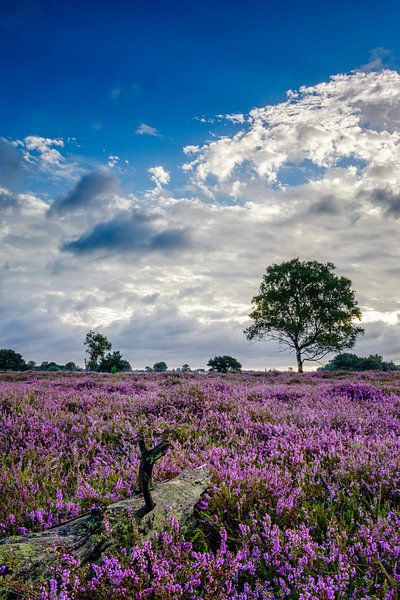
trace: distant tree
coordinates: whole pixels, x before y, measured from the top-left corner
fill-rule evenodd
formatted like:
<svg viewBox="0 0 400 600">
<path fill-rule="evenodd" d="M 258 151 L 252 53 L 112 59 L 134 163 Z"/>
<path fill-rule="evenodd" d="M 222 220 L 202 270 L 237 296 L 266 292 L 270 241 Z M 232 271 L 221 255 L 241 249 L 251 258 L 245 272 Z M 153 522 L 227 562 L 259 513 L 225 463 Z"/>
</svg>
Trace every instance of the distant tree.
<svg viewBox="0 0 400 600">
<path fill-rule="evenodd" d="M 354 346 L 357 335 L 363 332 L 362 328 L 353 325 L 353 319 L 361 319 L 361 312 L 357 305 L 354 292 L 351 288 L 351 282 L 348 278 L 334 275 L 335 266 L 329 262 L 325 264 L 314 261 L 301 261 L 296 258 L 285 262 L 268 267 L 263 277 L 258 294 L 252 300 L 252 309 L 249 316 L 254 322 L 244 331 L 249 340 L 256 339 L 275 340 L 295 353 L 299 372 L 303 372 L 303 362 L 308 361 L 317 361 L 331 352 Z"/>
<path fill-rule="evenodd" d="M 105 356 L 106 351 L 111 350 L 112 344 L 108 341 L 107 337 L 97 332 L 90 330 L 86 335 L 84 344 L 87 348 L 85 349 L 89 356 L 89 360 L 85 361 L 87 370 L 92 370 L 96 371 L 98 369 L 99 363 Z"/>
<path fill-rule="evenodd" d="M 396 365 L 393 361 L 389 361 L 389 362 L 384 361 L 382 370 L 385 371 L 400 371 L 400 365 Z"/>
<path fill-rule="evenodd" d="M 350 371 L 364 371 L 368 370 L 387 371 L 392 371 L 399 370 L 400 368 L 391 361 L 389 362 L 384 361 L 382 356 L 377 354 L 366 357 L 360 357 L 355 354 L 349 353 L 343 353 L 337 355 L 332 359 L 323 367 L 318 370 L 337 371 L 335 370 Z"/>
<path fill-rule="evenodd" d="M 232 357 L 227 355 L 221 356 L 216 356 L 208 361 L 207 366 L 209 366 L 211 371 L 216 371 L 222 373 L 226 373 L 229 371 L 240 371 L 242 367 L 241 363 L 236 359 Z"/>
<path fill-rule="evenodd" d="M 362 370 L 383 370 L 384 363 L 383 358 L 381 355 L 376 354 L 374 355 L 369 355 L 368 357 L 364 358 L 361 359 L 362 363 Z"/>
<path fill-rule="evenodd" d="M 54 372 L 58 371 L 63 370 L 63 366 L 51 361 L 52 362 L 44 361 L 35 369 L 38 371 L 47 371 Z"/>
<path fill-rule="evenodd" d="M 339 370 L 358 371 L 362 371 L 362 359 L 354 353 L 342 353 L 337 355 L 320 370 Z"/>
<path fill-rule="evenodd" d="M 82 370 L 73 362 L 69 362 L 64 365 L 62 364 L 58 364 L 53 361 L 49 362 L 44 360 L 40 365 L 33 367 L 35 371 L 48 371 L 52 372 L 59 371 L 77 371 Z"/>
<path fill-rule="evenodd" d="M 79 369 L 75 363 L 71 361 L 66 363 L 64 369 L 67 371 L 78 371 Z"/>
<path fill-rule="evenodd" d="M 163 361 L 159 362 L 158 362 L 153 365 L 153 370 L 157 372 L 163 372 L 167 370 L 167 364 Z"/>
<path fill-rule="evenodd" d="M 49 362 L 46 370 L 50 372 L 56 372 L 60 370 L 60 365 L 54 362 Z"/>
<path fill-rule="evenodd" d="M 191 369 L 189 365 L 190 364 L 184 363 L 186 364 L 182 365 L 181 371 L 185 373 L 191 371 Z"/>
<path fill-rule="evenodd" d="M 36 366 L 36 362 L 32 360 L 27 362 L 27 367 L 29 370 L 34 370 Z"/>
<path fill-rule="evenodd" d="M 146 366 L 145 369 L 146 372 L 153 372 L 153 368 L 149 366 Z"/>
<path fill-rule="evenodd" d="M 101 372 L 114 372 L 131 371 L 131 366 L 129 362 L 123 359 L 122 355 L 119 351 L 115 351 L 108 354 L 100 360 L 98 365 L 97 370 Z"/>
<path fill-rule="evenodd" d="M 383 361 L 382 366 L 382 370 L 385 371 L 399 371 L 400 369 L 400 365 L 396 365 L 393 361 L 386 362 L 388 361 Z"/>
<path fill-rule="evenodd" d="M 5 371 L 5 370 L 20 371 L 26 370 L 28 368 L 24 360 L 20 354 L 11 349 L 0 349 L 0 370 Z"/>
</svg>

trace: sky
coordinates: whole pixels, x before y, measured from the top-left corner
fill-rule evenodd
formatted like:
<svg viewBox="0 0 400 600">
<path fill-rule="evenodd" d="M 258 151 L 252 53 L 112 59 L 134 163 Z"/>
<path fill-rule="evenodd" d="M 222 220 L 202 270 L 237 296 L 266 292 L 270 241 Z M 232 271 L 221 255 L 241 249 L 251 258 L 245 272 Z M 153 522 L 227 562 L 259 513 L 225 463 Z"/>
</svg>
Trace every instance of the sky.
<svg viewBox="0 0 400 600">
<path fill-rule="evenodd" d="M 204 367 L 210 357 L 220 353 L 235 356 L 247 369 L 286 368 L 295 364 L 293 356 L 280 352 L 275 343 L 248 342 L 244 335 L 251 303 L 267 266 L 298 256 L 302 260 L 333 261 L 339 275 L 350 276 L 363 314 L 365 333 L 353 350 L 359 354 L 378 353 L 400 363 L 399 236 L 400 202 L 400 5 L 396 2 L 244 2 L 49 2 L 37 0 L 16 1 L 0 5 L 0 306 L 0 347 L 16 349 L 27 360 L 84 363 L 83 339 L 88 329 L 100 330 L 136 369 L 164 359 L 170 367 Z"/>
</svg>

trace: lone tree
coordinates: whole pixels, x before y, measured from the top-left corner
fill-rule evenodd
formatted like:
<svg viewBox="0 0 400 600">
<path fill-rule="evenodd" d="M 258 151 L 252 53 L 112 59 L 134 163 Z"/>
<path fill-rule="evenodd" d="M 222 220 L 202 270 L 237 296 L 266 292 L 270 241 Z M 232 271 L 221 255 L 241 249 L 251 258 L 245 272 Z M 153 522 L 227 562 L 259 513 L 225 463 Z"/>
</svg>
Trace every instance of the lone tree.
<svg viewBox="0 0 400 600">
<path fill-rule="evenodd" d="M 84 345 L 87 346 L 86 351 L 89 356 L 89 360 L 85 361 L 87 370 L 98 370 L 99 363 L 105 356 L 106 351 L 110 351 L 112 346 L 106 336 L 92 330 L 87 333 L 85 338 Z"/>
<path fill-rule="evenodd" d="M 262 280 L 258 294 L 252 300 L 252 309 L 249 316 L 254 323 L 244 332 L 249 339 L 275 340 L 296 354 L 298 372 L 303 372 L 303 361 L 317 361 L 331 352 L 354 346 L 357 335 L 363 333 L 363 329 L 352 324 L 354 319 L 361 320 L 361 312 L 354 297 L 354 292 L 351 288 L 351 282 L 348 278 L 334 275 L 335 266 L 330 262 L 325 264 L 314 261 L 301 261 L 297 258 L 278 264 L 274 264 L 267 268 Z"/>
<path fill-rule="evenodd" d="M 232 357 L 227 355 L 221 356 L 216 356 L 208 361 L 207 366 L 209 366 L 211 371 L 216 371 L 222 373 L 226 373 L 229 371 L 240 371 L 242 367 L 241 363 L 236 359 Z"/>
</svg>

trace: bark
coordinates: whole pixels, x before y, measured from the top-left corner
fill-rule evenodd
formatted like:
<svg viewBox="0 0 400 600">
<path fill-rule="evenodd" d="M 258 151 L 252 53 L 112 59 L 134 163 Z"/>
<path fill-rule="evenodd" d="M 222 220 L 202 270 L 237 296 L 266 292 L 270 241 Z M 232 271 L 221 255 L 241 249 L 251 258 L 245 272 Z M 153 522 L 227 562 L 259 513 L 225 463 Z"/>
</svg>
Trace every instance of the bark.
<svg viewBox="0 0 400 600">
<path fill-rule="evenodd" d="M 298 368 L 298 372 L 301 373 L 303 373 L 303 361 L 302 359 L 300 350 L 297 350 L 296 348 L 296 356 Z"/>
<path fill-rule="evenodd" d="M 151 450 L 147 448 L 143 437 L 139 437 L 139 446 L 141 454 L 137 488 L 135 493 L 142 494 L 146 505 L 142 508 L 141 513 L 142 516 L 154 508 L 155 504 L 151 495 L 152 483 L 152 473 L 155 462 L 161 458 L 171 446 L 168 442 L 161 442 Z"/>
<path fill-rule="evenodd" d="M 52 567 L 62 564 L 62 556 L 67 553 L 85 564 L 99 561 L 104 554 L 112 553 L 112 549 L 120 545 L 117 535 L 118 525 L 132 519 L 136 519 L 139 535 L 143 539 L 149 538 L 152 531 L 162 532 L 168 524 L 170 515 L 173 514 L 180 524 L 184 534 L 191 530 L 196 523 L 194 508 L 204 492 L 210 484 L 209 471 L 204 466 L 194 469 L 187 469 L 174 479 L 163 483 L 155 484 L 152 494 L 154 506 L 150 511 L 143 511 L 143 498 L 137 495 L 110 505 L 101 510 L 97 509 L 45 531 L 21 536 L 16 536 L 0 540 L 0 566 L 5 571 L 0 577 L 0 599 L 6 590 L 13 591 L 18 598 L 18 591 L 24 598 L 29 582 L 36 582 L 50 573 Z M 104 523 L 106 519 L 110 527 L 105 528 Z"/>
</svg>

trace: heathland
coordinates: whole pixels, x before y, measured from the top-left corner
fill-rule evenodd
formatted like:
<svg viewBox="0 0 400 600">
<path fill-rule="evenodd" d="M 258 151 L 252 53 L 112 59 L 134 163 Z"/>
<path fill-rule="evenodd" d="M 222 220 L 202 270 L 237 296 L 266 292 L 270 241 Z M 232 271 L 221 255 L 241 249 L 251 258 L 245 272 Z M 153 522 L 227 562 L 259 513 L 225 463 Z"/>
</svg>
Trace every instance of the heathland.
<svg viewBox="0 0 400 600">
<path fill-rule="evenodd" d="M 133 495 L 138 475 L 138 435 L 143 434 L 150 446 L 166 439 L 171 449 L 155 464 L 155 481 L 171 480 L 186 468 L 207 465 L 212 483 L 197 507 L 197 527 L 183 535 L 174 519 L 167 530 L 141 542 L 133 523 L 125 523 L 119 548 L 93 566 L 80 565 L 69 556 L 30 593 L 27 586 L 25 596 L 46 599 L 103 598 L 210 599 L 217 598 L 255 599 L 270 598 L 398 598 L 400 582 L 398 563 L 400 556 L 400 372 L 387 373 L 227 374 L 43 374 L 26 372 L 3 374 L 0 384 L 0 538 L 46 529 L 93 509 Z"/>
</svg>

